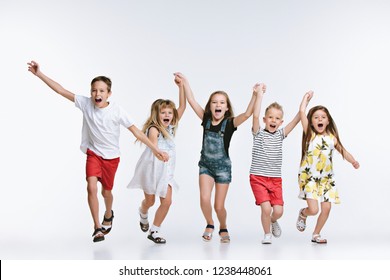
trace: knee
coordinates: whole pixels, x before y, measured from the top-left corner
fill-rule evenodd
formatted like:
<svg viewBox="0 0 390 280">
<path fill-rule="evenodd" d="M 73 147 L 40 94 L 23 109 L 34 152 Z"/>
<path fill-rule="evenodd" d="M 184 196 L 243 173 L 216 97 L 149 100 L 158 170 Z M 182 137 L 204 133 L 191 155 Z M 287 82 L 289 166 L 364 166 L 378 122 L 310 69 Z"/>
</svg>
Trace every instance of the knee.
<svg viewBox="0 0 390 280">
<path fill-rule="evenodd" d="M 101 193 L 104 198 L 108 198 L 112 197 L 112 192 L 113 191 L 109 190 L 102 189 L 102 192 Z"/>
<path fill-rule="evenodd" d="M 217 214 L 220 213 L 224 212 L 225 210 L 225 209 L 224 205 L 215 204 L 214 207 L 214 209 Z"/>
<path fill-rule="evenodd" d="M 144 200 L 143 202 L 146 207 L 149 208 L 153 206 L 155 202 L 155 197 L 153 196 L 154 197 L 149 197 L 145 199 Z"/>
<path fill-rule="evenodd" d="M 318 207 L 307 207 L 305 211 L 305 214 L 308 216 L 312 216 L 317 215 L 319 211 Z"/>
<path fill-rule="evenodd" d="M 275 219 L 279 219 L 283 214 L 284 211 L 283 208 L 274 208 L 272 214 L 272 215 Z"/>
</svg>

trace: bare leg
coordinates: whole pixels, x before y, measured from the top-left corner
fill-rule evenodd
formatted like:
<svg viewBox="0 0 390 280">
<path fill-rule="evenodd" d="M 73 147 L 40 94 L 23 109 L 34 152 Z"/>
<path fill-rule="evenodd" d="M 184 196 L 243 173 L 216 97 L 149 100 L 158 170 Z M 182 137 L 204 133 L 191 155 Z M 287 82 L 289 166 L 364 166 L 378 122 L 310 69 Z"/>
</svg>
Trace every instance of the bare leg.
<svg viewBox="0 0 390 280">
<path fill-rule="evenodd" d="M 268 201 L 266 201 L 260 204 L 261 212 L 261 221 L 263 229 L 265 234 L 269 234 L 270 233 L 271 221 L 271 212 L 272 208 L 270 202 Z"/>
<path fill-rule="evenodd" d="M 271 208 L 273 208 L 271 216 L 271 223 L 273 223 L 277 221 L 283 214 L 284 209 L 282 205 L 275 205 Z"/>
<path fill-rule="evenodd" d="M 220 229 L 227 229 L 227 212 L 225 208 L 225 202 L 227 194 L 229 188 L 229 184 L 221 184 L 217 183 L 216 186 L 215 199 L 214 204 L 214 208 L 216 212 L 220 225 Z M 226 236 L 230 235 L 226 232 L 221 233 L 221 237 Z"/>
<path fill-rule="evenodd" d="M 102 195 L 104 198 L 105 205 L 106 211 L 105 209 L 105 214 L 104 216 L 109 219 L 112 215 L 112 211 L 113 199 L 112 191 L 110 190 L 105 190 L 103 187 L 102 191 Z M 110 225 L 111 223 L 110 221 L 106 222 L 107 221 L 103 221 L 103 225 Z"/>
<path fill-rule="evenodd" d="M 207 224 L 210 225 L 214 225 L 214 222 L 212 216 L 211 196 L 214 185 L 214 179 L 206 174 L 203 174 L 199 176 L 200 198 L 200 203 L 201 209 Z M 213 230 L 214 229 L 208 228 L 206 228 L 205 232 L 212 232 Z"/>
<path fill-rule="evenodd" d="M 151 195 L 144 192 L 144 197 L 145 197 L 141 204 L 141 212 L 146 215 L 148 212 L 149 208 L 153 206 L 155 202 L 155 195 Z"/>
<path fill-rule="evenodd" d="M 321 211 L 319 216 L 318 217 L 317 221 L 313 234 L 320 234 L 320 233 L 328 218 L 330 213 L 331 207 L 331 202 L 322 202 L 321 205 Z"/>
<path fill-rule="evenodd" d="M 153 225 L 160 227 L 166 216 L 168 212 L 172 202 L 172 188 L 169 184 L 168 188 L 167 193 L 165 198 L 160 198 L 160 205 L 155 214 Z"/>
<path fill-rule="evenodd" d="M 87 180 L 88 203 L 92 217 L 94 225 L 95 230 L 96 229 L 101 227 L 99 220 L 99 204 L 97 195 L 98 189 L 97 183 L 98 181 L 97 177 L 88 177 Z"/>
</svg>

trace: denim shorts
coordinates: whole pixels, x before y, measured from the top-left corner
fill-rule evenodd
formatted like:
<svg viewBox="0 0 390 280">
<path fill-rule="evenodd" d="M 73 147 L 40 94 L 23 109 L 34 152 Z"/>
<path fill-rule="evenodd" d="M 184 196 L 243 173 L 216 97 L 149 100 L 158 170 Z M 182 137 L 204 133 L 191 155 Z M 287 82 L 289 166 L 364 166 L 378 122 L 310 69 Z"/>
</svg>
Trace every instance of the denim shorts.
<svg viewBox="0 0 390 280">
<path fill-rule="evenodd" d="M 208 175 L 214 179 L 216 183 L 225 184 L 229 184 L 231 181 L 231 162 L 229 158 L 211 162 L 212 161 L 206 160 L 208 159 L 201 158 L 201 159 L 198 164 L 199 168 L 199 175 L 205 174 Z"/>
</svg>

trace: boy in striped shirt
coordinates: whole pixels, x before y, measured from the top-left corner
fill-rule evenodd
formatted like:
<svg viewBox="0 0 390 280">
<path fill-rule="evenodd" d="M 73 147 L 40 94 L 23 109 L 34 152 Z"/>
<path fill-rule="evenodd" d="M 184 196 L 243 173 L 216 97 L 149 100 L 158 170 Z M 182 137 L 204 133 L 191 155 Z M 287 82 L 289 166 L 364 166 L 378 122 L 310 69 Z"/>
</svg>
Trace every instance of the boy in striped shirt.
<svg viewBox="0 0 390 280">
<path fill-rule="evenodd" d="M 253 89 L 256 99 L 254 107 L 252 131 L 253 135 L 252 161 L 250 169 L 250 183 L 256 201 L 256 205 L 259 205 L 261 209 L 261 221 L 264 232 L 264 237 L 262 244 L 272 244 L 272 235 L 279 238 L 282 232 L 277 220 L 282 216 L 284 204 L 282 190 L 282 177 L 281 173 L 282 161 L 282 142 L 300 121 L 299 111 L 291 122 L 285 128 L 279 128 L 283 123 L 283 110 L 282 106 L 275 102 L 269 105 L 266 109 L 263 119 L 265 127 L 261 128 L 259 118 L 263 96 L 266 90 L 266 85 L 262 83 L 255 85 Z"/>
</svg>

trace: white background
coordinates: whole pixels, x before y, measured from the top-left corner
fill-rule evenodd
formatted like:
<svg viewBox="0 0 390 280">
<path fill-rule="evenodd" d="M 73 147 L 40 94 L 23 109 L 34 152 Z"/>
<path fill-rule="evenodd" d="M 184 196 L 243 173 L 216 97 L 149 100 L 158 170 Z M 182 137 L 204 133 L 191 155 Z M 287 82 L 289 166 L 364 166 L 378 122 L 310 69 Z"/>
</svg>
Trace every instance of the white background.
<svg viewBox="0 0 390 280">
<path fill-rule="evenodd" d="M 390 46 L 390 3 L 385 0 L 355 1 L 264 0 L 226 1 L 156 1 L 50 1 L 0 0 L 1 65 L 0 70 L 3 104 L 0 110 L 1 136 L 1 203 L 0 258 L 9 260 L 128 259 L 199 259 L 388 259 L 390 255 L 388 198 L 390 193 L 387 177 L 389 153 L 386 134 L 389 84 Z M 72 92 L 88 96 L 92 78 L 99 75 L 109 76 L 113 81 L 113 99 L 126 109 L 140 128 L 148 116 L 150 105 L 156 98 L 169 98 L 178 103 L 178 91 L 171 73 L 179 71 L 187 75 L 199 104 L 204 105 L 214 90 L 225 90 L 230 96 L 236 115 L 244 111 L 249 101 L 253 84 L 263 82 L 268 85 L 263 107 L 276 100 L 284 106 L 286 125 L 294 116 L 304 93 L 313 89 L 315 94 L 309 106 L 326 105 L 338 125 L 342 143 L 360 163 L 361 168 L 356 170 L 339 155 L 335 155 L 335 170 L 342 203 L 334 206 L 323 233 L 330 243 L 320 248 L 310 245 L 310 236 L 316 219 L 309 218 L 307 232 L 300 233 L 294 228 L 298 210 L 306 204 L 298 198 L 297 176 L 301 149 L 300 143 L 302 130 L 299 124 L 284 142 L 283 178 L 284 184 L 285 214 L 280 221 L 284 236 L 265 249 L 261 244 L 260 210 L 255 205 L 248 178 L 252 144 L 251 119 L 238 128 L 232 139 L 230 153 L 233 164 L 233 178 L 227 198 L 228 225 L 232 240 L 228 247 L 220 246 L 216 233 L 212 243 L 205 244 L 199 240 L 205 225 L 199 206 L 198 175 L 197 163 L 200 155 L 202 132 L 200 121 L 189 106 L 180 122 L 176 140 L 177 150 L 176 179 L 182 189 L 173 196 L 174 201 L 163 227 L 164 235 L 168 242 L 164 247 L 155 247 L 139 229 L 137 210 L 142 198 L 142 192 L 125 188 L 132 176 L 136 162 L 144 147 L 134 143 L 134 136 L 124 128 L 120 137 L 122 154 L 114 191 L 115 220 L 112 233 L 100 244 L 92 244 L 93 226 L 86 200 L 85 156 L 80 150 L 82 115 L 71 102 L 57 95 L 28 71 L 26 63 L 32 59 L 40 63 L 42 71 Z"/>
</svg>

